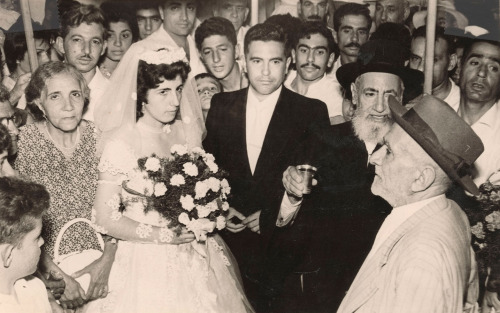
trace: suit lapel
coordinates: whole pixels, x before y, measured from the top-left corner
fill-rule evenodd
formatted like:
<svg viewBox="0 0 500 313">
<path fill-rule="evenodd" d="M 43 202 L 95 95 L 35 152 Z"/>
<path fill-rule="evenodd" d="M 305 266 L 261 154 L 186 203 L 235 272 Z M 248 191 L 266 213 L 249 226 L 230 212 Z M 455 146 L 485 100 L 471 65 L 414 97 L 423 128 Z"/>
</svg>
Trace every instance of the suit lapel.
<svg viewBox="0 0 500 313">
<path fill-rule="evenodd" d="M 247 88 L 240 91 L 238 95 L 234 104 L 231 116 L 231 121 L 232 127 L 230 127 L 232 134 L 234 137 L 232 150 L 235 155 L 235 159 L 241 160 L 241 164 L 244 164 L 244 171 L 247 176 L 251 177 L 252 175 L 249 163 L 247 150 L 246 137 L 246 110 L 247 102 L 248 88 Z"/>
<path fill-rule="evenodd" d="M 379 284 L 383 284 L 383 279 L 380 279 L 380 272 L 388 261 L 391 253 L 396 244 L 412 229 L 419 223 L 437 213 L 437 211 L 446 207 L 446 198 L 442 197 L 435 200 L 425 206 L 414 214 L 394 231 L 371 257 L 364 262 L 341 305 L 338 311 L 340 313 L 354 312 L 371 298 L 380 287 Z"/>
<path fill-rule="evenodd" d="M 265 176 L 269 169 L 273 164 L 277 157 L 286 146 L 288 142 L 290 131 L 289 133 L 290 124 L 292 124 L 289 118 L 290 106 L 286 98 L 286 90 L 283 86 L 268 127 L 264 140 L 261 152 L 258 159 L 254 173 L 255 178 Z"/>
</svg>

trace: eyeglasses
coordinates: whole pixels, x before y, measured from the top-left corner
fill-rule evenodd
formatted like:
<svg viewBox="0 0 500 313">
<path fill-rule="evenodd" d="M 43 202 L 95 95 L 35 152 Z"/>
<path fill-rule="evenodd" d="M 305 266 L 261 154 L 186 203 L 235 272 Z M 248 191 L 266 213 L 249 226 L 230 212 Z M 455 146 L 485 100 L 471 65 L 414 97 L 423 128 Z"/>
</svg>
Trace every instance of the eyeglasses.
<svg viewBox="0 0 500 313">
<path fill-rule="evenodd" d="M 22 126 L 23 120 L 23 118 L 19 111 L 15 111 L 10 117 L 0 117 L 0 124 L 4 125 L 4 126 L 8 127 L 10 122 L 11 122 L 17 127 L 18 127 Z"/>
</svg>

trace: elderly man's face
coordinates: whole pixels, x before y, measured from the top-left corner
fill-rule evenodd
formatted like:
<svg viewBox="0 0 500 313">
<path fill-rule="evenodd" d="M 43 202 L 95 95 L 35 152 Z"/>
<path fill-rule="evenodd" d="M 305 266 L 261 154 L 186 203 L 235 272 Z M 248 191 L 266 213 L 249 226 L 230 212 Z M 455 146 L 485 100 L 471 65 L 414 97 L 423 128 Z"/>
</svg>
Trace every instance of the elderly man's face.
<svg viewBox="0 0 500 313">
<path fill-rule="evenodd" d="M 247 18 L 249 11 L 247 4 L 247 0 L 219 0 L 219 4 L 214 12 L 214 15 L 228 19 L 233 25 L 237 33 L 241 27 L 244 23 Z"/>
<path fill-rule="evenodd" d="M 409 10 L 407 0 L 381 0 L 377 2 L 375 16 L 375 22 L 377 27 L 384 23 L 389 22 L 397 23 L 402 24 L 408 16 Z"/>
<path fill-rule="evenodd" d="M 321 21 L 326 23 L 328 14 L 328 0 L 302 0 L 297 3 L 298 9 L 298 14 L 301 19 L 305 21 Z"/>
<path fill-rule="evenodd" d="M 371 188 L 373 195 L 378 195 L 385 199 L 391 206 L 396 207 L 405 204 L 408 197 L 411 191 L 411 183 L 415 180 L 419 162 L 415 154 L 420 156 L 423 151 L 421 147 L 398 125 L 394 124 L 393 128 L 384 136 L 384 145 L 378 150 L 374 152 L 369 161 L 375 166 L 375 177 Z"/>
<path fill-rule="evenodd" d="M 188 36 L 191 32 L 195 23 L 196 15 L 197 8 L 195 0 L 166 0 L 160 8 L 160 13 L 163 20 L 163 26 L 166 31 L 172 35 L 179 36 Z"/>
<path fill-rule="evenodd" d="M 373 72 L 369 72 L 360 76 L 356 82 L 352 84 L 351 88 L 353 97 L 352 102 L 357 107 L 353 117 L 353 122 L 355 133 L 361 140 L 376 143 L 380 143 L 383 137 L 389 130 L 393 122 L 388 104 L 388 98 L 391 94 L 401 101 L 403 92 L 402 83 L 399 77 L 393 74 Z"/>
<path fill-rule="evenodd" d="M 298 74 L 303 80 L 310 81 L 315 81 L 321 79 L 328 68 L 332 66 L 335 56 L 333 53 L 329 53 L 328 46 L 328 41 L 322 34 L 313 34 L 308 37 L 310 38 L 305 37 L 300 39 L 292 53 L 296 66 Z"/>
<path fill-rule="evenodd" d="M 448 55 L 448 45 L 445 39 L 439 38 L 438 39 L 435 44 L 434 56 L 433 77 L 432 87 L 434 88 L 443 84 L 449 77 L 449 73 L 448 71 L 453 69 L 456 63 L 456 55 Z M 411 45 L 411 54 L 409 66 L 410 68 L 424 72 L 425 48 L 425 43 L 426 39 L 423 37 L 418 37 L 413 39 Z"/>
<path fill-rule="evenodd" d="M 472 101 L 477 103 L 488 104 L 497 100 L 500 94 L 500 48 L 492 44 L 485 42 L 478 42 L 472 46 L 464 62 L 461 70 L 460 85 L 461 93 L 468 101 Z"/>
</svg>

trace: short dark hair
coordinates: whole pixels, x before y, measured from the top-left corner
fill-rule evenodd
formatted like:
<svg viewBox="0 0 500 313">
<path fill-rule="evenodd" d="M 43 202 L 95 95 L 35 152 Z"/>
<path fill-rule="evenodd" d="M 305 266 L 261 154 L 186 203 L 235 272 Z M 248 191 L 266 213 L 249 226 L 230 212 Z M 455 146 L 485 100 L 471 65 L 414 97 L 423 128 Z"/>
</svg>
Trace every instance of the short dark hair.
<svg viewBox="0 0 500 313">
<path fill-rule="evenodd" d="M 12 140 L 8 130 L 7 127 L 2 124 L 0 124 L 0 153 L 2 153 L 6 151 L 8 152 L 10 149 L 12 142 Z"/>
<path fill-rule="evenodd" d="M 106 19 L 106 24 L 105 26 L 107 30 L 110 30 L 110 24 L 115 23 L 122 22 L 128 24 L 131 30 L 132 34 L 132 41 L 134 42 L 138 40 L 139 36 L 139 31 L 137 22 L 135 14 L 130 7 L 128 2 L 121 3 L 110 1 L 112 2 L 106 2 L 101 5 L 101 9 L 103 12 Z"/>
<path fill-rule="evenodd" d="M 17 67 L 17 62 L 23 60 L 26 52 L 28 51 L 27 46 L 26 37 L 25 33 L 13 32 L 7 32 L 5 36 L 4 50 L 5 52 L 6 63 L 10 72 L 14 72 Z M 46 31 L 33 31 L 34 39 L 40 39 L 44 41 L 49 45 L 50 39 L 50 34 Z"/>
<path fill-rule="evenodd" d="M 45 211 L 49 208 L 50 200 L 50 196 L 44 186 L 12 177 L 0 177 L 0 244 L 11 244 L 19 246 L 26 234 L 35 229 L 37 221 L 41 219 Z"/>
<path fill-rule="evenodd" d="M 309 21 L 307 22 L 303 22 L 299 30 L 294 37 L 293 45 L 295 49 L 296 48 L 300 39 L 306 38 L 310 38 L 312 35 L 317 34 L 321 35 L 327 39 L 328 45 L 328 54 L 334 53 L 337 57 L 339 54 L 339 50 L 338 46 L 335 41 L 331 32 L 323 23 L 315 21 Z"/>
<path fill-rule="evenodd" d="M 60 24 L 61 22 L 60 34 L 62 38 L 65 38 L 71 28 L 77 27 L 83 23 L 90 24 L 94 23 L 102 25 L 103 29 L 103 38 L 106 39 L 106 19 L 102 10 L 97 7 L 90 5 L 81 4 L 76 1 L 61 1 L 59 10 L 60 14 Z"/>
<path fill-rule="evenodd" d="M 437 26 L 436 25 L 435 36 L 435 40 L 441 39 L 444 40 L 447 44 L 447 51 L 448 55 L 450 55 L 456 53 L 456 47 L 454 37 L 446 34 L 445 33 L 445 28 Z M 426 27 L 425 25 L 420 27 L 413 32 L 412 39 L 413 40 L 419 37 L 426 38 Z"/>
<path fill-rule="evenodd" d="M 58 61 L 52 61 L 42 65 L 34 72 L 28 85 L 25 90 L 26 100 L 28 108 L 33 115 L 36 121 L 43 121 L 45 117 L 43 113 L 34 102 L 42 97 L 42 92 L 46 89 L 48 80 L 61 73 L 66 73 L 77 79 L 81 88 L 84 98 L 84 106 L 83 110 L 85 111 L 89 103 L 90 97 L 90 91 L 84 78 L 80 72 L 72 65 Z"/>
<path fill-rule="evenodd" d="M 223 87 L 219 80 L 212 74 L 207 72 L 197 74 L 194 78 L 197 83 L 199 79 L 200 80 L 206 78 L 210 78 L 214 80 L 218 86 L 221 91 L 222 91 Z"/>
<path fill-rule="evenodd" d="M 285 49 L 285 56 L 289 58 L 291 49 L 287 35 L 279 25 L 272 23 L 263 23 L 261 24 L 257 24 L 249 29 L 246 35 L 244 40 L 245 54 L 248 54 L 250 43 L 256 41 L 262 41 L 266 42 L 271 41 L 275 41 L 283 44 Z"/>
<path fill-rule="evenodd" d="M 231 1 L 229 0 L 215 0 L 214 2 L 216 3 L 213 3 L 217 6 L 220 6 L 221 3 L 225 1 Z M 250 0 L 244 0 L 245 3 L 247 8 L 250 8 Z"/>
<path fill-rule="evenodd" d="M 190 66 L 186 63 L 182 61 L 178 61 L 171 64 L 161 64 L 157 65 L 148 63 L 139 59 L 137 79 L 137 99 L 136 103 L 137 107 L 136 114 L 136 118 L 138 119 L 143 116 L 142 109 L 142 103 L 148 103 L 147 98 L 148 90 L 156 88 L 165 80 L 174 80 L 179 74 L 181 77 L 183 82 L 185 82 L 190 71 Z"/>
<path fill-rule="evenodd" d="M 146 0 L 136 1 L 131 0 L 133 3 L 135 12 L 137 12 L 139 10 L 156 9 L 157 11 L 160 4 L 163 1 L 155 0 Z"/>
<path fill-rule="evenodd" d="M 4 85 L 0 83 L 0 102 L 5 102 L 9 101 L 10 97 L 10 92 L 8 90 Z"/>
<path fill-rule="evenodd" d="M 216 35 L 225 36 L 235 47 L 237 43 L 237 38 L 236 33 L 234 27 L 230 21 L 224 18 L 220 17 L 211 17 L 200 24 L 195 33 L 195 40 L 197 48 L 201 53 L 202 48 L 202 44 L 205 39 L 211 36 Z"/>
<path fill-rule="evenodd" d="M 364 16 L 367 21 L 367 27 L 369 32 L 372 24 L 372 20 L 369 9 L 365 6 L 360 4 L 354 3 L 347 3 L 339 7 L 334 13 L 333 21 L 334 31 L 338 32 L 341 24 L 344 17 L 349 15 Z"/>
</svg>

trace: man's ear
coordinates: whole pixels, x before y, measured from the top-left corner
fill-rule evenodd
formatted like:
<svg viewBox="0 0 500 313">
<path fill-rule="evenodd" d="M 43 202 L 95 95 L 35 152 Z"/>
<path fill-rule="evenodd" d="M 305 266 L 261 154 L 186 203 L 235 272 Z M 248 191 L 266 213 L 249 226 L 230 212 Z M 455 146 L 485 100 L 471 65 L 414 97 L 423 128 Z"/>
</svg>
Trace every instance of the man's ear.
<svg viewBox="0 0 500 313">
<path fill-rule="evenodd" d="M 247 20 L 249 12 L 251 11 L 249 10 L 251 9 L 247 8 L 245 10 L 244 17 L 245 15 L 244 22 Z"/>
<path fill-rule="evenodd" d="M 332 32 L 335 42 L 338 44 L 338 39 L 337 32 L 335 31 Z"/>
<path fill-rule="evenodd" d="M 164 20 L 164 16 L 163 7 L 162 5 L 159 5 L 158 10 L 160 15 L 162 19 L 163 20 Z"/>
<path fill-rule="evenodd" d="M 335 58 L 335 53 L 331 53 L 328 60 L 327 64 L 327 68 L 331 68 L 333 65 Z"/>
<path fill-rule="evenodd" d="M 408 0 L 404 0 L 404 18 L 403 22 L 407 20 L 409 16 L 410 12 L 410 11 L 409 1 Z"/>
<path fill-rule="evenodd" d="M 301 0 L 297 1 L 297 11 L 299 18 L 302 13 L 301 5 L 301 1 L 299 1 Z"/>
<path fill-rule="evenodd" d="M 5 243 L 5 244 L 0 245 L 0 257 L 4 268 L 8 268 L 11 265 L 13 257 L 13 253 L 14 245 Z"/>
<path fill-rule="evenodd" d="M 414 180 L 411 185 L 411 190 L 415 193 L 427 190 L 434 182 L 436 178 L 436 173 L 435 169 L 431 166 L 427 166 L 422 169 L 415 169 L 415 171 L 414 176 L 415 174 Z"/>
<path fill-rule="evenodd" d="M 292 63 L 296 64 L 296 54 L 295 49 L 292 49 L 291 51 Z"/>
<path fill-rule="evenodd" d="M 38 99 L 33 100 L 33 101 L 36 105 L 42 112 L 45 116 L 46 113 L 42 105 L 41 106 L 41 102 L 40 98 Z"/>
<path fill-rule="evenodd" d="M 56 50 L 57 50 L 59 54 L 63 55 L 65 54 L 64 45 L 64 39 L 60 36 L 59 35 L 56 39 L 55 45 L 54 46 Z"/>
<path fill-rule="evenodd" d="M 284 73 L 288 73 L 288 70 L 291 63 L 291 57 L 287 57 L 286 62 L 286 72 Z"/>
<path fill-rule="evenodd" d="M 106 53 L 107 47 L 107 40 L 103 40 L 103 46 L 100 56 L 104 55 Z"/>
<path fill-rule="evenodd" d="M 448 69 L 446 70 L 451 71 L 457 66 L 458 60 L 456 53 L 454 53 L 450 55 L 450 59 Z"/>
<path fill-rule="evenodd" d="M 351 85 L 352 100 L 352 104 L 357 106 L 358 104 L 358 98 L 357 87 L 355 83 L 353 82 Z"/>
</svg>

